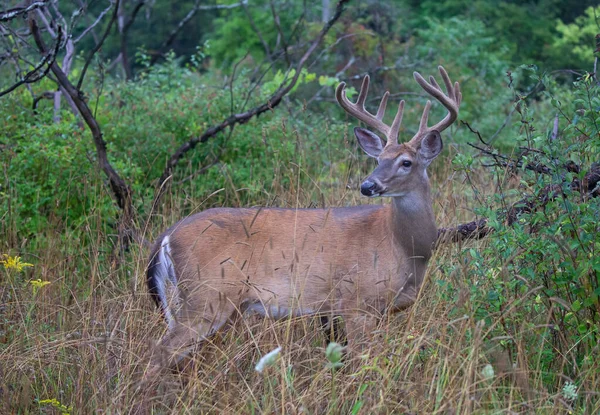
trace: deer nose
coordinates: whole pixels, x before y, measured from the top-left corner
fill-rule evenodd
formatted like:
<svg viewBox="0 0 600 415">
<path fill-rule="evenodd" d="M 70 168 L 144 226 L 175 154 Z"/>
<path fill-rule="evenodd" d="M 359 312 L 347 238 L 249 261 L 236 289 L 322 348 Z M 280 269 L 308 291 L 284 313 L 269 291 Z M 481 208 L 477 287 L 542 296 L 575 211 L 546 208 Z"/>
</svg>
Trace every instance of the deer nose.
<svg viewBox="0 0 600 415">
<path fill-rule="evenodd" d="M 373 196 L 376 192 L 377 184 L 374 182 L 367 180 L 361 184 L 361 193 L 366 196 Z"/>
</svg>

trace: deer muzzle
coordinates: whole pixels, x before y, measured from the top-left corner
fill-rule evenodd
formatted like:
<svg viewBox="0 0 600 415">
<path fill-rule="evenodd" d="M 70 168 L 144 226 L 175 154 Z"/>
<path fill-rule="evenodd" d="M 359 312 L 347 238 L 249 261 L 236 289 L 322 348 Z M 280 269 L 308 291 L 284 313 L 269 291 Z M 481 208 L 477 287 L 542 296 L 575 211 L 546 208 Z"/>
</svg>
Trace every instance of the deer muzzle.
<svg viewBox="0 0 600 415">
<path fill-rule="evenodd" d="M 361 189 L 360 187 L 361 193 L 362 195 L 370 197 L 378 196 L 383 190 L 382 186 L 378 183 L 367 179 L 361 185 Z"/>
</svg>

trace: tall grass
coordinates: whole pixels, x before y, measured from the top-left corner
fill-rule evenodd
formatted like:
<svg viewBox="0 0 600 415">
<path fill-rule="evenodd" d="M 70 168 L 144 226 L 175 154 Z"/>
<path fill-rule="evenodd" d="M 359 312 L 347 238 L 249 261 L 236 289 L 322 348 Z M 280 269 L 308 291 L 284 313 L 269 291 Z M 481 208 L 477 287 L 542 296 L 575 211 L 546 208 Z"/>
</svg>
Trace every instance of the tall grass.
<svg viewBox="0 0 600 415">
<path fill-rule="evenodd" d="M 155 413 L 435 413 L 595 413 L 599 408 L 600 372 L 596 358 L 589 361 L 573 398 L 568 392 L 547 383 L 539 365 L 540 353 L 555 334 L 544 323 L 533 329 L 525 324 L 527 312 L 520 307 L 524 296 L 533 294 L 513 293 L 495 325 L 506 319 L 523 322 L 512 335 L 513 346 L 506 348 L 507 336 L 493 337 L 493 328 L 477 317 L 478 299 L 468 293 L 472 285 L 486 286 L 490 281 L 471 281 L 469 254 L 471 248 L 479 251 L 487 241 L 441 246 L 433 255 L 418 302 L 407 311 L 385 318 L 378 328 L 378 342 L 367 346 L 363 354 L 346 356 L 342 369 L 331 370 L 325 357 L 326 339 L 319 318 L 309 317 L 274 321 L 247 316 L 196 349 L 184 371 L 164 374 L 155 390 L 140 389 L 140 382 L 147 367 L 150 352 L 166 327 L 146 292 L 145 279 L 148 252 L 145 246 L 133 245 L 128 253 L 115 253 L 106 230 L 105 217 L 92 209 L 76 230 L 56 220 L 45 234 L 37 235 L 35 245 L 23 240 L 20 248 L 8 243 L 18 239 L 9 234 L 0 247 L 2 252 L 21 256 L 34 267 L 0 270 L 0 413 L 130 413 L 143 410 Z M 355 189 L 346 189 L 346 183 L 356 183 L 360 170 L 331 184 L 314 179 L 312 187 L 298 188 L 299 175 L 309 174 L 301 168 L 301 154 L 294 168 L 282 168 L 289 176 L 283 178 L 276 172 L 272 186 L 256 204 L 272 201 L 279 205 L 305 207 L 318 203 L 330 206 L 364 203 Z M 454 173 L 448 160 L 452 155 L 444 154 L 436 161 L 431 176 L 439 227 L 472 218 L 472 184 L 484 194 L 493 192 L 485 173 L 474 175 L 470 183 Z M 139 224 L 146 239 L 151 239 L 187 212 L 201 209 L 211 201 L 195 199 L 193 195 L 175 194 L 148 224 Z M 282 354 L 275 364 L 260 374 L 253 369 L 260 357 L 279 346 Z M 105 190 L 99 179 L 85 187 L 86 197 Z M 566 348 L 558 351 L 565 364 L 573 364 L 573 350 Z M 349 151 L 339 163 L 346 165 L 356 163 L 356 154 Z M 32 279 L 51 282 L 46 286 L 34 287 Z M 449 284 L 459 293 L 458 297 L 446 294 Z M 231 181 L 230 195 L 242 191 Z M 328 176 L 339 174 L 334 163 Z M 81 187 L 74 182 L 72 191 L 81 192 Z"/>
</svg>

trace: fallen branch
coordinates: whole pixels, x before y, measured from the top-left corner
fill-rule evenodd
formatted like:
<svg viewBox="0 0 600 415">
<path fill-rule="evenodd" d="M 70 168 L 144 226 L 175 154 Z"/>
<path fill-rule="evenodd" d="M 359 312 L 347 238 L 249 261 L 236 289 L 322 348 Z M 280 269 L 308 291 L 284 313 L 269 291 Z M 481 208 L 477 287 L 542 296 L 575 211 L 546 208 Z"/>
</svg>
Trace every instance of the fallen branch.
<svg viewBox="0 0 600 415">
<path fill-rule="evenodd" d="M 500 213 L 499 217 L 504 219 L 505 223 L 509 226 L 515 223 L 523 213 L 531 213 L 545 206 L 551 201 L 555 199 L 559 196 L 564 196 L 560 185 L 553 184 L 546 186 L 535 196 L 526 197 L 515 203 L 505 212 Z M 484 218 L 449 228 L 438 228 L 438 239 L 436 243 L 436 247 L 445 243 L 458 242 L 473 239 L 480 239 L 486 236 L 494 230 L 488 226 L 488 219 Z M 572 190 L 580 192 L 584 198 L 596 197 L 600 197 L 600 164 L 594 163 L 581 181 L 577 178 L 573 179 L 570 185 Z M 570 171 L 579 171 L 580 167 L 573 163 L 569 163 L 564 167 Z"/>
</svg>

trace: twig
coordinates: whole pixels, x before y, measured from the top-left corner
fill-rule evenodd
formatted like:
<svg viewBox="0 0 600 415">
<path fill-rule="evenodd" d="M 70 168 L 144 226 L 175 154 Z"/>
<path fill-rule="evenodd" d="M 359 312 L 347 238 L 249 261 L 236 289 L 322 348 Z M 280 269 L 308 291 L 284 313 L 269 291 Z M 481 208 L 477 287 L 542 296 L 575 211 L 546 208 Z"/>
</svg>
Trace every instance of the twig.
<svg viewBox="0 0 600 415">
<path fill-rule="evenodd" d="M 53 99 L 54 95 L 55 92 L 50 91 L 46 91 L 34 98 L 32 105 L 32 109 L 36 114 L 37 106 L 40 100 L 45 99 Z"/>
<path fill-rule="evenodd" d="M 111 29 L 113 24 L 116 19 L 118 10 L 119 8 L 120 0 L 115 0 L 114 8 L 114 12 L 104 33 L 100 41 L 91 51 L 85 63 L 76 87 L 77 90 L 80 90 L 88 68 L 92 60 L 95 55 L 100 49 L 104 43 Z"/>
<path fill-rule="evenodd" d="M 158 53 L 154 54 L 150 60 L 150 64 L 153 65 L 157 62 L 159 58 L 163 56 L 168 47 L 172 44 L 178 34 L 200 9 L 201 10 L 230 9 L 247 4 L 247 0 L 242 1 L 242 2 L 230 5 L 216 5 L 212 6 L 200 5 L 200 0 L 196 0 L 193 7 L 171 32 L 166 40 L 161 45 L 158 49 Z"/>
<path fill-rule="evenodd" d="M 288 53 L 288 44 L 285 38 L 285 36 L 281 27 L 279 15 L 278 15 L 274 5 L 273 0 L 270 1 L 271 10 L 274 22 L 278 32 L 279 40 L 281 38 L 282 48 L 287 65 L 291 65 L 290 59 Z"/>
<path fill-rule="evenodd" d="M 0 22 L 10 21 L 18 16 L 22 15 L 39 8 L 46 6 L 49 0 L 40 1 L 34 2 L 30 4 L 26 7 L 21 7 L 10 9 L 6 11 L 0 11 Z"/>
<path fill-rule="evenodd" d="M 95 21 L 80 34 L 73 42 L 76 44 L 85 36 L 95 27 L 99 24 L 102 19 L 108 12 L 113 6 L 111 3 L 106 9 L 102 11 Z"/>
<path fill-rule="evenodd" d="M 150 64 L 153 65 L 157 62 L 160 57 L 162 57 L 167 48 L 170 46 L 175 39 L 177 35 L 183 28 L 194 16 L 200 9 L 200 0 L 196 0 L 193 7 L 171 32 L 168 37 L 161 45 L 158 49 L 158 53 L 157 53 L 151 57 Z"/>
<path fill-rule="evenodd" d="M 21 85 L 26 84 L 37 82 L 46 76 L 50 70 L 51 66 L 54 62 L 56 58 L 62 39 L 61 33 L 56 41 L 54 49 L 45 55 L 36 67 L 27 73 L 22 79 L 5 90 L 0 92 L 0 97 L 7 94 L 11 92 Z M 44 71 L 38 76 L 34 76 L 44 65 L 48 65 L 47 66 Z"/>
<path fill-rule="evenodd" d="M 479 131 L 478 130 L 474 130 L 471 126 L 467 121 L 461 120 L 461 123 L 466 126 L 469 130 L 471 132 L 477 136 L 480 142 L 486 146 L 488 146 L 488 143 L 485 142 L 482 137 Z"/>
<path fill-rule="evenodd" d="M 251 14 L 248 10 L 246 2 L 245 4 L 244 2 L 243 7 L 244 11 L 247 17 L 252 28 L 257 35 L 263 46 L 267 59 L 272 63 L 273 61 L 271 55 L 270 49 L 261 32 L 256 25 L 253 18 L 252 18 Z"/>
<path fill-rule="evenodd" d="M 248 4 L 248 0 L 244 0 L 240 2 L 228 5 L 205 5 L 199 6 L 200 11 L 201 10 L 210 10 L 227 9 L 231 9 L 246 5 Z"/>
<path fill-rule="evenodd" d="M 137 15 L 140 10 L 145 3 L 145 0 L 140 0 L 136 5 L 133 10 L 130 17 L 127 22 L 123 25 L 123 32 L 126 33 L 134 22 Z"/>
</svg>

